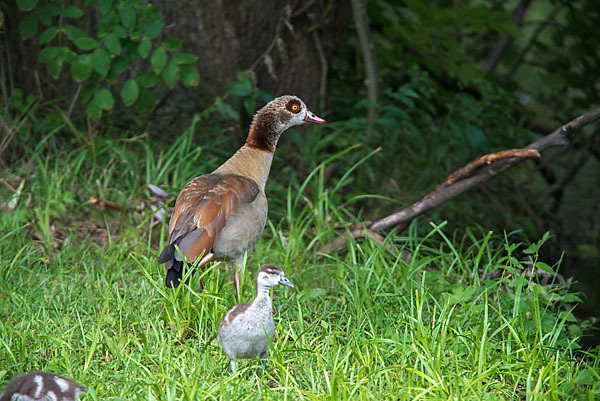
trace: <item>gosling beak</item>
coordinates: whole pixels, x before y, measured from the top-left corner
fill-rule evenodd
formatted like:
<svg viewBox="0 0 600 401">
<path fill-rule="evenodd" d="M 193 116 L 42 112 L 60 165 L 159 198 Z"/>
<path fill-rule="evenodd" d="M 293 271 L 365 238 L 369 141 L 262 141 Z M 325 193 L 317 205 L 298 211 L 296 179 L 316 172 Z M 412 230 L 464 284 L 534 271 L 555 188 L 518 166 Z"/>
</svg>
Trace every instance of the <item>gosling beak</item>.
<svg viewBox="0 0 600 401">
<path fill-rule="evenodd" d="M 280 280 L 279 280 L 278 284 L 284 285 L 290 287 L 294 287 L 293 283 L 288 279 L 287 278 L 285 275 L 281 274 L 280 276 Z"/>
<path fill-rule="evenodd" d="M 315 123 L 320 124 L 325 123 L 325 120 L 319 117 L 314 114 L 309 110 L 307 110 L 305 117 L 303 121 L 305 123 Z"/>
</svg>

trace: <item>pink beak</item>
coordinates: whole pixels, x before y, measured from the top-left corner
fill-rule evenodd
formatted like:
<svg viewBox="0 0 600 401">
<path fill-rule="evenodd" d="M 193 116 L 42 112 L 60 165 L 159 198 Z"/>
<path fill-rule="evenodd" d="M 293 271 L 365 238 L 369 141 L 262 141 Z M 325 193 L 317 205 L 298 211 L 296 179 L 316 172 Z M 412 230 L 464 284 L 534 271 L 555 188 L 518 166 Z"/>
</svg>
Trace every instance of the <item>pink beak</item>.
<svg viewBox="0 0 600 401">
<path fill-rule="evenodd" d="M 303 122 L 308 123 L 315 123 L 320 124 L 325 123 L 325 120 L 321 118 L 320 118 L 311 112 L 312 111 L 307 110 L 306 115 L 303 121 Z"/>
</svg>

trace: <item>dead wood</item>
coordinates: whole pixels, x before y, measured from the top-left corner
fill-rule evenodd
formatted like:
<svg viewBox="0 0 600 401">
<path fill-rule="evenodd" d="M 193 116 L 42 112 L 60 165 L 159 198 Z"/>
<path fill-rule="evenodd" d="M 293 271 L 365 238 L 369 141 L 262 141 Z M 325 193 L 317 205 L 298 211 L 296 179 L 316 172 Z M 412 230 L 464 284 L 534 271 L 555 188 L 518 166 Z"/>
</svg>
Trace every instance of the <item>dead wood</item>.
<svg viewBox="0 0 600 401">
<path fill-rule="evenodd" d="M 462 168 L 453 173 L 443 182 L 436 187 L 433 192 L 439 191 L 443 188 L 448 186 L 455 182 L 470 176 L 474 171 L 484 165 L 489 165 L 492 163 L 502 159 L 506 159 L 511 157 L 528 158 L 540 158 L 541 156 L 538 150 L 534 149 L 510 149 L 489 154 L 482 156 L 472 161 Z"/>
<path fill-rule="evenodd" d="M 533 142 L 522 149 L 507 150 L 482 156 L 452 174 L 432 192 L 410 206 L 392 214 L 364 225 L 365 229 L 353 230 L 349 233 L 355 238 L 364 237 L 365 233 L 375 239 L 370 233 L 375 233 L 394 228 L 399 232 L 406 228 L 414 218 L 433 209 L 473 187 L 485 182 L 527 158 L 539 157 L 539 152 L 548 148 L 568 145 L 571 134 L 581 128 L 600 119 L 600 107 L 574 119 L 558 128 L 551 133 Z M 321 248 L 324 252 L 331 251 L 344 245 L 346 240 L 345 234 Z M 478 173 L 473 174 L 477 169 Z"/>
<path fill-rule="evenodd" d="M 114 209 L 116 210 L 123 211 L 127 211 L 124 207 L 114 202 L 102 199 L 95 197 L 90 197 L 89 201 L 90 203 L 98 206 L 100 210 L 104 210 L 106 208 Z"/>
<path fill-rule="evenodd" d="M 434 208 L 459 195 L 467 190 L 488 180 L 524 160 L 522 157 L 510 157 L 497 160 L 473 175 L 464 177 L 459 180 L 432 192 L 410 206 L 395 213 L 373 222 L 369 229 L 376 231 L 380 231 L 400 226 L 405 227 L 416 217 Z M 523 150 L 534 150 L 538 152 L 552 147 L 563 146 L 569 143 L 569 135 L 584 126 L 600 119 L 600 107 L 592 111 L 582 115 L 556 129 L 551 133 L 526 146 Z"/>
</svg>

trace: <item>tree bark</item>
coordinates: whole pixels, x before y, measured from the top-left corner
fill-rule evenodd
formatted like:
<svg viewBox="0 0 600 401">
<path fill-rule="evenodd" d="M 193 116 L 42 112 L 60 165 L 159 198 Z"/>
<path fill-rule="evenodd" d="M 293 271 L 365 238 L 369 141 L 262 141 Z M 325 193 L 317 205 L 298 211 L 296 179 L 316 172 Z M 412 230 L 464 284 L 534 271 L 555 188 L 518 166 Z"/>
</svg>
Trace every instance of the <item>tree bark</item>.
<svg viewBox="0 0 600 401">
<path fill-rule="evenodd" d="M 336 48 L 342 40 L 343 34 L 351 19 L 351 11 L 347 1 L 309 1 L 251 0 L 240 2 L 197 0 L 187 0 L 174 3 L 162 0 L 167 22 L 172 22 L 168 33 L 184 38 L 184 51 L 199 55 L 200 59 L 198 65 L 202 84 L 192 91 L 197 100 L 209 101 L 223 93 L 223 84 L 235 80 L 237 71 L 253 68 L 258 87 L 274 95 L 296 94 L 309 104 L 317 101 L 322 85 L 323 62 L 330 63 Z M 314 35 L 318 35 L 323 54 L 316 48 Z"/>
</svg>

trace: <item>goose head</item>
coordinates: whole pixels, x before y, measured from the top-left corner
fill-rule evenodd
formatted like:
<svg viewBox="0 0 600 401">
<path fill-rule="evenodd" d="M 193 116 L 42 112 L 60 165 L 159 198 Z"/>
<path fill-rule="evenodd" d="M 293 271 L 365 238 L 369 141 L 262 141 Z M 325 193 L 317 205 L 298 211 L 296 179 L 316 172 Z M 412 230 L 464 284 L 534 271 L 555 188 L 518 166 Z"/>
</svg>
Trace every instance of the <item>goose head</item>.
<svg viewBox="0 0 600 401">
<path fill-rule="evenodd" d="M 246 144 L 251 147 L 266 151 L 273 152 L 282 133 L 290 127 L 307 123 L 323 124 L 325 120 L 320 118 L 310 111 L 302 100 L 296 96 L 286 95 L 277 98 L 270 102 L 257 112 L 253 119 Z"/>
</svg>

